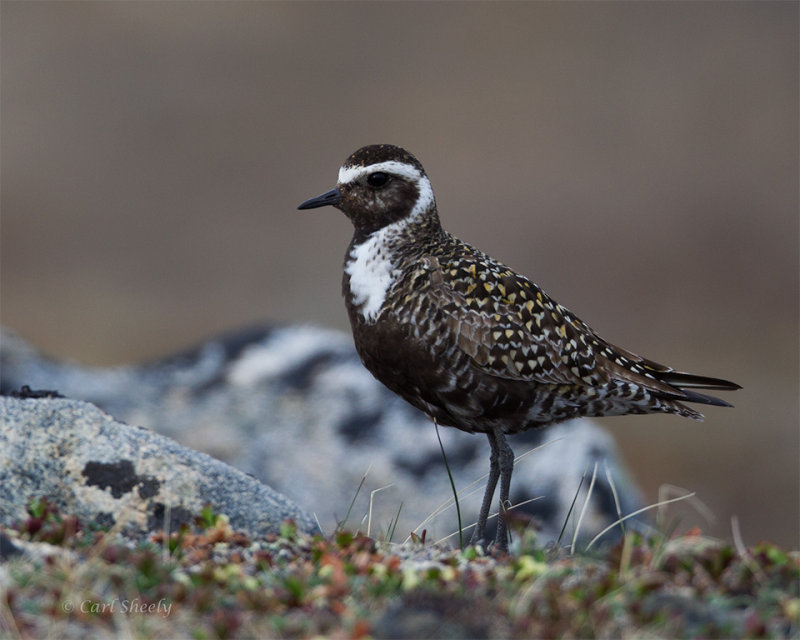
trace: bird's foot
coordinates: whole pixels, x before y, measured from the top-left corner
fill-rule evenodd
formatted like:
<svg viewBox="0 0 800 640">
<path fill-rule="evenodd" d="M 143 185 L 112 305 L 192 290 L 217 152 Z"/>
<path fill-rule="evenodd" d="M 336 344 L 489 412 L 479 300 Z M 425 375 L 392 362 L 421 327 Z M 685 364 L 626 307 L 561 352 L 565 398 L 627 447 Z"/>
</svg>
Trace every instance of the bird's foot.
<svg viewBox="0 0 800 640">
<path fill-rule="evenodd" d="M 498 556 L 508 554 L 508 540 L 506 539 L 501 540 L 497 538 L 493 539 L 489 539 L 484 536 L 479 536 L 473 535 L 469 542 L 469 546 L 474 546 L 479 547 L 485 555 Z"/>
</svg>

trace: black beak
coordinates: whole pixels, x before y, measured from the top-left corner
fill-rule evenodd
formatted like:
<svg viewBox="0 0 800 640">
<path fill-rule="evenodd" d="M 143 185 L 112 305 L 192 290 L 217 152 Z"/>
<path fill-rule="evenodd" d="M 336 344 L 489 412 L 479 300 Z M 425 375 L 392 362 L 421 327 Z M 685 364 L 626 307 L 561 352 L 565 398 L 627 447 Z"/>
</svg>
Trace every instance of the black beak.
<svg viewBox="0 0 800 640">
<path fill-rule="evenodd" d="M 314 198 L 308 200 L 300 204 L 297 208 L 301 210 L 322 207 L 322 206 L 335 205 L 342 201 L 342 195 L 338 188 L 335 188 Z"/>
</svg>

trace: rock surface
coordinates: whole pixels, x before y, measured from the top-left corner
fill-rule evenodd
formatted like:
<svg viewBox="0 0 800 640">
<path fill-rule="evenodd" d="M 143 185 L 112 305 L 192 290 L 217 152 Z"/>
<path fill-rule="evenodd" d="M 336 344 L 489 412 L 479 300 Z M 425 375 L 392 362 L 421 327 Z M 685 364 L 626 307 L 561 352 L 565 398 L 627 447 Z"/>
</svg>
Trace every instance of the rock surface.
<svg viewBox="0 0 800 640">
<path fill-rule="evenodd" d="M 293 499 L 317 517 L 326 533 L 347 516 L 347 526 L 377 535 L 394 529 L 397 542 L 414 530 L 437 539 L 457 530 L 455 508 L 438 509 L 453 498 L 434 426 L 428 418 L 384 388 L 361 365 L 347 334 L 306 326 L 262 326 L 213 339 L 197 347 L 153 363 L 111 368 L 94 368 L 48 359 L 12 332 L 4 329 L 0 346 L 0 388 L 5 394 L 24 385 L 55 390 L 69 397 L 90 401 L 120 420 L 144 426 L 229 463 Z M 564 536 L 569 541 L 581 512 L 592 473 L 597 470 L 593 491 L 580 528 L 581 537 L 591 536 L 618 518 L 610 477 L 623 515 L 641 506 L 638 491 L 626 474 L 610 436 L 587 419 L 514 436 L 508 440 L 519 458 L 514 471 L 511 497 L 516 513 L 532 519 L 544 542 L 557 539 L 578 493 Z M 474 522 L 488 466 L 489 447 L 485 437 L 442 427 L 440 433 L 460 496 L 464 524 Z M 137 465 L 137 475 L 147 473 Z"/>
<path fill-rule="evenodd" d="M 228 514 L 232 527 L 260 536 L 279 532 L 281 523 L 290 518 L 306 531 L 316 531 L 315 521 L 288 499 L 244 473 L 207 455 L 186 448 L 145 428 L 131 426 L 118 422 L 89 403 L 66 399 L 23 399 L 4 397 L 0 399 L 0 524 L 24 521 L 30 498 L 48 497 L 65 513 L 117 529 L 128 538 L 141 539 L 160 529 L 174 532 L 181 523 L 191 523 L 207 503 L 218 513 Z"/>
</svg>

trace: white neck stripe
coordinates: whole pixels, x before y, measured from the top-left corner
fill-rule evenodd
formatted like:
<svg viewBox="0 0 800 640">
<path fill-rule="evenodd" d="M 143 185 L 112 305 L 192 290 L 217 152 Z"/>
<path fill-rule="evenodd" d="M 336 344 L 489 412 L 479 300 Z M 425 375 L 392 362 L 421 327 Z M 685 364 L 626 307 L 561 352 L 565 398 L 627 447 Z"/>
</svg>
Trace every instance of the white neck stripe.
<svg viewBox="0 0 800 640">
<path fill-rule="evenodd" d="M 431 184 L 428 178 L 424 175 L 417 181 L 417 185 L 419 192 L 419 196 L 409 216 L 409 219 L 414 219 L 434 205 L 434 196 Z"/>
</svg>

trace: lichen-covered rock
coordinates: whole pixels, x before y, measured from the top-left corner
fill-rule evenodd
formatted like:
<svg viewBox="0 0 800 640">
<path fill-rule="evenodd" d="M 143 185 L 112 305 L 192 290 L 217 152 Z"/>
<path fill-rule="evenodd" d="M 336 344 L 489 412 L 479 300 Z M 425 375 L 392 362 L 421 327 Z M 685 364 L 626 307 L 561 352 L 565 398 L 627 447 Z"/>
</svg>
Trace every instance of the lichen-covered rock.
<svg viewBox="0 0 800 640">
<path fill-rule="evenodd" d="M 117 529 L 126 537 L 138 539 L 160 529 L 174 531 L 181 523 L 191 523 L 209 503 L 215 512 L 228 515 L 232 526 L 256 536 L 279 532 L 281 523 L 290 518 L 306 531 L 316 531 L 314 520 L 285 497 L 246 474 L 209 456 L 186 448 L 147 429 L 120 423 L 89 403 L 66 399 L 23 399 L 4 397 L 0 399 L 0 525 L 24 520 L 31 499 L 46 497 L 63 510 L 79 518 Z"/>
<path fill-rule="evenodd" d="M 361 366 L 349 335 L 307 326 L 262 326 L 213 339 L 185 352 L 145 365 L 97 369 L 49 359 L 11 332 L 4 329 L 0 346 L 0 389 L 7 393 L 26 384 L 92 402 L 120 420 L 144 426 L 229 463 L 292 498 L 318 518 L 324 531 L 330 531 L 349 513 L 347 526 L 377 534 L 394 528 L 396 540 L 427 530 L 429 540 L 452 533 L 457 527 L 456 509 L 437 510 L 453 496 L 434 426 L 428 418 L 383 387 Z M 618 518 L 609 476 L 613 482 L 623 515 L 641 506 L 637 488 L 626 475 L 611 437 L 589 420 L 580 420 L 508 438 L 518 457 L 511 497 L 516 513 L 532 519 L 543 543 L 558 538 L 578 493 L 566 531 L 568 540 L 583 506 L 592 471 L 597 470 L 591 498 L 581 524 L 582 537 L 593 535 Z M 474 522 L 483 488 L 489 448 L 485 437 L 443 427 L 439 430 L 460 497 L 464 523 Z"/>
</svg>

